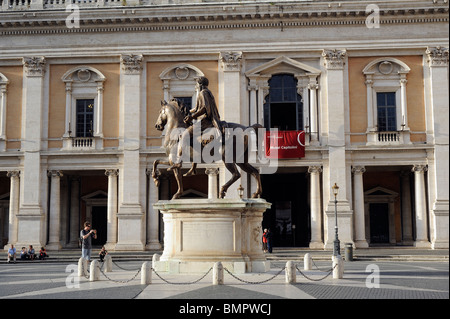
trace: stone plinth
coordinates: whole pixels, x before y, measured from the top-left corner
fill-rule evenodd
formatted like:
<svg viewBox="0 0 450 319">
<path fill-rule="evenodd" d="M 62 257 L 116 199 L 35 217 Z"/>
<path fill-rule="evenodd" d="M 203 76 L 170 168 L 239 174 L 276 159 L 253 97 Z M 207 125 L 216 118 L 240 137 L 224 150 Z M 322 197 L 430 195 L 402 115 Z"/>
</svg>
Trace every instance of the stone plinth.
<svg viewBox="0 0 450 319">
<path fill-rule="evenodd" d="M 158 201 L 153 207 L 160 210 L 163 215 L 164 225 L 164 250 L 159 261 L 155 262 L 154 268 L 158 271 L 164 271 L 176 273 L 184 273 L 203 272 L 213 267 L 215 262 L 221 262 L 223 267 L 234 273 L 257 272 L 267 272 L 270 268 L 270 263 L 266 259 L 261 247 L 262 226 L 263 212 L 272 205 L 262 199 L 178 199 L 167 201 Z"/>
</svg>

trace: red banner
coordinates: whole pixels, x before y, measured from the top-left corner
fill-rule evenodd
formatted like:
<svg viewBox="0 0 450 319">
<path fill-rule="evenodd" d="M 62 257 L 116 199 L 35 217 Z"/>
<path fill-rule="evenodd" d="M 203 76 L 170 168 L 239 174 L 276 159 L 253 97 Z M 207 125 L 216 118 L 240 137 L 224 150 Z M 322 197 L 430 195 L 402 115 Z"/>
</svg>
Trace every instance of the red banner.
<svg viewBox="0 0 450 319">
<path fill-rule="evenodd" d="M 281 159 L 296 158 L 305 157 L 305 131 L 266 131 L 265 136 L 265 152 L 267 158 L 276 158 Z"/>
</svg>

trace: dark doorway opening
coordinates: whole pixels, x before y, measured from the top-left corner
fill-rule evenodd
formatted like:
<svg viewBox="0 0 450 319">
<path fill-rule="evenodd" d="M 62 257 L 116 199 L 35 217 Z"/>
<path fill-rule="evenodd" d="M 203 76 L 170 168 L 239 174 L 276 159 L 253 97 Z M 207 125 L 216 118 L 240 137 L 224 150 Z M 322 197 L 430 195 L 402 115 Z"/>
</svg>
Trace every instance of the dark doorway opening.
<svg viewBox="0 0 450 319">
<path fill-rule="evenodd" d="M 92 241 L 92 245 L 95 246 L 101 246 L 105 244 L 107 240 L 107 207 L 105 206 L 93 206 L 92 209 L 92 229 L 98 230 L 97 231 L 97 239 L 93 239 Z"/>
<path fill-rule="evenodd" d="M 308 247 L 310 240 L 310 209 L 308 205 L 308 191 L 306 175 L 303 173 L 291 173 L 287 174 L 281 173 L 275 174 L 261 175 L 263 187 L 263 192 L 262 197 L 272 204 L 272 207 L 264 213 L 262 227 L 270 229 L 273 235 L 273 247 Z"/>
<path fill-rule="evenodd" d="M 370 217 L 370 243 L 389 243 L 389 216 L 388 214 L 389 210 L 388 203 L 371 203 L 369 207 Z"/>
</svg>

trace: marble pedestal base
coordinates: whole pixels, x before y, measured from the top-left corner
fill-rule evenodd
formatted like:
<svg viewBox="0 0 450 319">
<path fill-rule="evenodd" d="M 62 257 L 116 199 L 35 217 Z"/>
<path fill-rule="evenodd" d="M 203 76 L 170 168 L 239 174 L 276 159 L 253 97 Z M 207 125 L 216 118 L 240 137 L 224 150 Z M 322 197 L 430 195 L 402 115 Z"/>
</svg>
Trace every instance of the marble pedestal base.
<svg viewBox="0 0 450 319">
<path fill-rule="evenodd" d="M 264 212 L 271 204 L 262 199 L 181 199 L 168 201 L 159 201 L 154 205 L 154 209 L 159 209 L 163 215 L 164 227 L 164 252 L 154 266 L 156 271 L 165 271 L 175 273 L 200 273 L 205 272 L 213 266 L 215 262 L 222 261 L 223 267 L 234 273 L 257 272 L 267 272 L 270 268 L 270 263 L 266 259 L 261 246 L 261 239 L 262 233 L 261 224 Z"/>
</svg>

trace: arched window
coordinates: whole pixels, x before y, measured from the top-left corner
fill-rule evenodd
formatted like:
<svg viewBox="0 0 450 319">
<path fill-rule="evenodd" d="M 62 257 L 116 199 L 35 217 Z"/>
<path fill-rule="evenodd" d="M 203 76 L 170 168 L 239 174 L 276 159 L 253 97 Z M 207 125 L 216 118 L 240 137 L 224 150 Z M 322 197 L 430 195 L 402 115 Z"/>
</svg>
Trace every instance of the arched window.
<svg viewBox="0 0 450 319">
<path fill-rule="evenodd" d="M 268 82 L 269 86 L 269 94 L 266 98 L 264 106 L 264 124 L 266 128 L 276 128 L 280 130 L 303 130 L 303 104 L 301 95 L 298 94 L 297 85 L 297 80 L 293 75 L 287 74 L 278 74 L 272 76 Z"/>
</svg>

